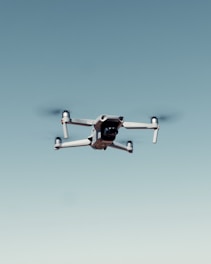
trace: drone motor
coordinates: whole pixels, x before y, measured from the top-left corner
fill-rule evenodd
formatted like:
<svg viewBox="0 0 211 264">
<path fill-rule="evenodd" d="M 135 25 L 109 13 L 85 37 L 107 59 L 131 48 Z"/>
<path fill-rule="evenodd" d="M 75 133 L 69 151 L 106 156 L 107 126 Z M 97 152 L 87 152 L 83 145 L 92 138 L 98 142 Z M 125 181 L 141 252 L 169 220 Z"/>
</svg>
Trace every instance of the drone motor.
<svg viewBox="0 0 211 264">
<path fill-rule="evenodd" d="M 151 123 L 154 124 L 158 124 L 158 118 L 154 116 L 151 118 Z"/>
<path fill-rule="evenodd" d="M 63 126 L 64 138 L 68 138 L 69 136 L 67 126 L 67 124 L 69 124 L 71 120 L 70 118 L 70 114 L 69 111 L 65 110 L 66 111 L 63 111 L 62 115 L 62 119 L 61 121 Z"/>
<path fill-rule="evenodd" d="M 55 149 L 59 149 L 61 145 L 62 141 L 60 137 L 56 137 L 55 142 L 55 146 L 54 147 Z"/>
</svg>

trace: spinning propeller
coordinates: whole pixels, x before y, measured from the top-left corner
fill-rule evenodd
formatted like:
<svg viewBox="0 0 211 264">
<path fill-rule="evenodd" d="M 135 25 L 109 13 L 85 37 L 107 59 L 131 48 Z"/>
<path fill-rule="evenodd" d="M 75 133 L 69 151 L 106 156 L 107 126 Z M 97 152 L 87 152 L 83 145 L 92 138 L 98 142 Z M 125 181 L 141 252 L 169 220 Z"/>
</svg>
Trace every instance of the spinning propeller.
<svg viewBox="0 0 211 264">
<path fill-rule="evenodd" d="M 174 113 L 175 114 L 171 113 L 173 114 L 168 114 L 154 115 L 157 117 L 158 121 L 159 123 L 159 121 L 164 122 L 172 122 L 174 121 L 179 117 L 178 114 Z M 151 116 L 151 120 L 153 117 L 155 116 Z"/>
<path fill-rule="evenodd" d="M 57 116 L 62 114 L 64 110 L 64 108 L 45 108 L 47 109 L 42 109 L 40 110 L 41 114 L 45 115 L 46 116 Z M 69 112 L 71 111 L 67 110 L 65 110 Z"/>
</svg>

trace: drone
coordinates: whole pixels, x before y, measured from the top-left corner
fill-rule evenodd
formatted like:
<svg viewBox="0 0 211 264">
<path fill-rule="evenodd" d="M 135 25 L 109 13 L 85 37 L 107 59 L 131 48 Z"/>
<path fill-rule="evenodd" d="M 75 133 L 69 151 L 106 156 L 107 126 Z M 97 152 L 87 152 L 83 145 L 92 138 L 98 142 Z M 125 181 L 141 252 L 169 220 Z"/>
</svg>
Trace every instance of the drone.
<svg viewBox="0 0 211 264">
<path fill-rule="evenodd" d="M 124 117 L 122 116 L 105 115 L 101 115 L 94 120 L 90 119 L 74 119 L 70 117 L 70 112 L 67 110 L 63 110 L 61 122 L 63 127 L 64 138 L 66 139 L 69 138 L 68 125 L 72 124 L 73 125 L 88 126 L 92 127 L 91 135 L 84 139 L 62 142 L 61 137 L 56 137 L 55 142 L 54 149 L 58 150 L 62 148 L 78 147 L 83 146 L 89 146 L 94 149 L 101 150 L 105 150 L 109 147 L 117 149 L 126 151 L 129 153 L 133 153 L 133 142 L 130 140 L 126 142 L 126 145 L 118 142 L 116 140 L 117 135 L 120 128 L 133 129 L 150 129 L 154 130 L 152 143 L 156 143 L 157 141 L 159 127 L 158 122 L 158 117 L 153 116 L 150 123 L 128 122 L 124 121 Z"/>
</svg>

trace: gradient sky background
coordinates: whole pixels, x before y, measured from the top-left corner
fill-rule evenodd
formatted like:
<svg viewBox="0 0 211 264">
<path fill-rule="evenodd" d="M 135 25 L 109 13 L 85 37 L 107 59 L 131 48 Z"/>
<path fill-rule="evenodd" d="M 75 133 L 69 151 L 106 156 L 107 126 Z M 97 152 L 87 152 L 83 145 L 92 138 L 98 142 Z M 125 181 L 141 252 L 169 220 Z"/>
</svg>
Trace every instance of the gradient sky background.
<svg viewBox="0 0 211 264">
<path fill-rule="evenodd" d="M 0 66 L 1 140 L 0 195 L 0 262 L 6 264 L 145 264 L 186 264 L 211 263 L 211 190 L 210 138 L 211 124 L 210 119 L 211 79 L 211 1 L 128 1 L 124 0 L 24 1 L 11 1 L 1 0 L 0 5 Z M 97 151 L 87 147 L 53 151 L 54 137 L 61 134 L 60 117 L 41 116 L 42 109 L 57 107 L 71 109 L 72 117 L 93 119 L 102 114 L 124 115 L 127 121 L 148 122 L 149 115 L 163 113 L 177 113 L 179 118 L 168 124 L 161 124 L 158 145 L 152 145 L 152 131 L 120 130 L 119 139 L 134 139 L 134 151 L 133 155 L 117 150 Z M 73 139 L 88 137 L 90 128 L 70 127 Z"/>
</svg>

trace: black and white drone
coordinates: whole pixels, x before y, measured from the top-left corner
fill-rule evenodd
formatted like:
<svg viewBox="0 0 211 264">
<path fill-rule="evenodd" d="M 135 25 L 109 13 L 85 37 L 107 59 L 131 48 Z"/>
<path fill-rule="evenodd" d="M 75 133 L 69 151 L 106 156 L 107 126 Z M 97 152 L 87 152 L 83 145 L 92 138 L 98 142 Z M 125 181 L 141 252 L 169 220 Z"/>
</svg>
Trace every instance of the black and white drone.
<svg viewBox="0 0 211 264">
<path fill-rule="evenodd" d="M 90 146 L 94 149 L 105 150 L 110 147 L 126 151 L 132 154 L 133 150 L 133 145 L 132 141 L 127 141 L 126 145 L 115 141 L 118 131 L 122 127 L 129 129 L 150 129 L 154 130 L 153 137 L 153 143 L 156 143 L 157 141 L 159 127 L 158 122 L 158 118 L 154 116 L 151 118 L 151 122 L 149 123 L 129 122 L 125 122 L 123 116 L 101 115 L 95 120 L 87 119 L 74 119 L 70 117 L 70 112 L 66 110 L 62 113 L 61 121 L 63 128 L 64 137 L 65 139 L 69 138 L 67 125 L 71 124 L 75 125 L 88 126 L 92 127 L 91 135 L 84 139 L 62 142 L 62 138 L 56 136 L 54 148 L 57 150 L 64 148 L 84 146 Z"/>
</svg>

